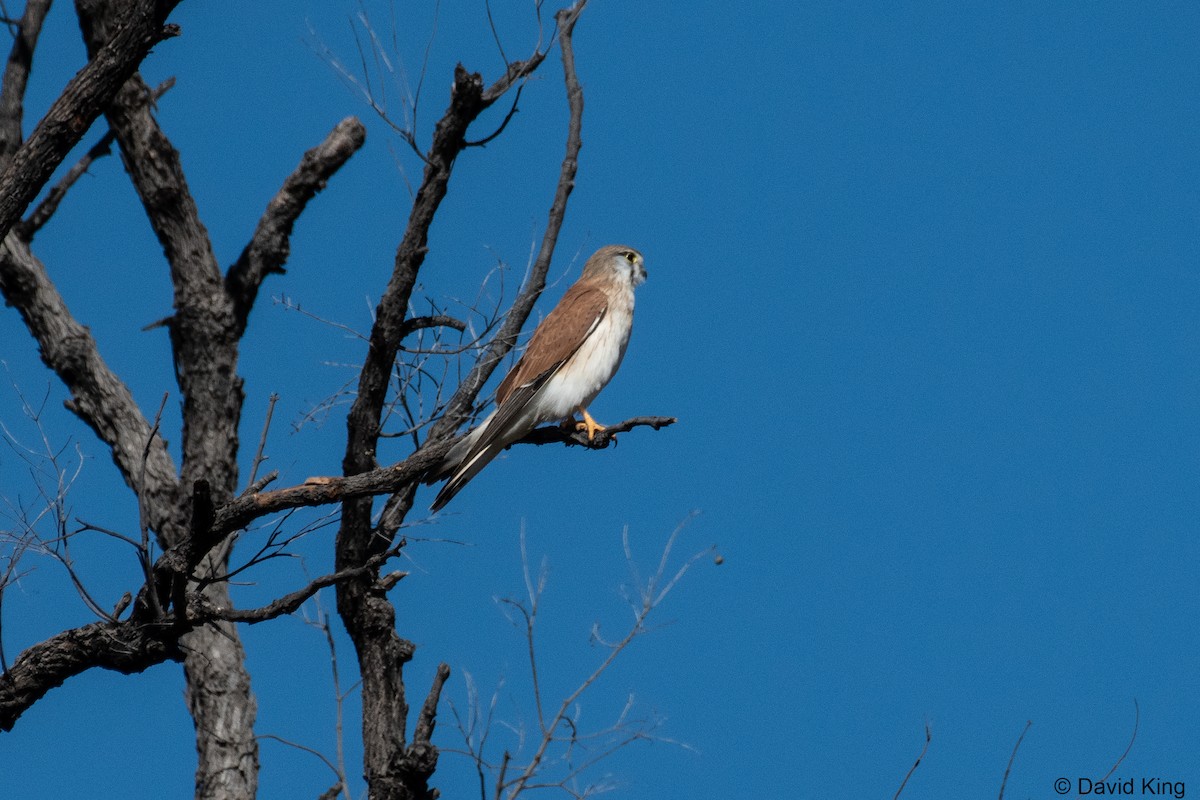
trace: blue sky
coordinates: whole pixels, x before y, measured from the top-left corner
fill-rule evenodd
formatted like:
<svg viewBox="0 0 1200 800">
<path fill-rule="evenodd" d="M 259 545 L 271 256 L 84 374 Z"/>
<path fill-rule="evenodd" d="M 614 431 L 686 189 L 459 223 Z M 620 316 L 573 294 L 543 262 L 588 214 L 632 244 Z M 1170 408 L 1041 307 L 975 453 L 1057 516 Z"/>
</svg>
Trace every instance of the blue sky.
<svg viewBox="0 0 1200 800">
<path fill-rule="evenodd" d="M 678 557 L 716 545 L 725 563 L 699 560 L 661 610 L 659 622 L 583 702 L 584 720 L 607 721 L 634 691 L 639 712 L 661 714 L 663 742 L 628 749 L 607 764 L 623 797 L 891 797 L 921 748 L 927 722 L 934 738 L 904 797 L 986 796 L 997 792 L 1014 742 L 1030 720 L 1005 796 L 1052 797 L 1054 779 L 1103 776 L 1126 747 L 1139 703 L 1138 739 L 1115 775 L 1199 783 L 1200 693 L 1195 680 L 1200 449 L 1200 52 L 1200 11 L 1190 3 L 648 4 L 594 0 L 575 33 L 586 104 L 580 173 L 541 312 L 548 310 L 596 246 L 620 241 L 640 248 L 649 269 L 625 366 L 591 409 L 602 422 L 639 414 L 677 415 L 681 423 L 663 432 L 633 431 L 606 453 L 520 447 L 487 468 L 432 525 L 417 528 L 410 548 L 410 574 L 393 593 L 402 632 L 420 646 L 407 674 L 414 693 L 423 692 L 439 659 L 456 670 L 447 694 L 462 707 L 467 672 L 510 722 L 532 719 L 522 640 L 493 599 L 522 593 L 519 535 L 550 568 L 540 646 L 560 695 L 604 656 L 587 638 L 593 622 L 614 633 L 627 623 L 622 527 L 647 567 L 684 518 Z M 159 46 L 143 70 L 151 84 L 176 75 L 158 116 L 178 147 L 222 264 L 233 263 L 283 176 L 339 120 L 354 113 L 368 124 L 368 141 L 298 222 L 287 275 L 269 280 L 243 347 L 247 465 L 272 391 L 282 396 L 267 452 L 287 483 L 340 469 L 344 407 L 294 433 L 291 424 L 348 380 L 363 343 L 270 301 L 285 295 L 317 315 L 365 331 L 393 260 L 418 163 L 317 53 L 326 46 L 358 74 L 349 1 L 238 4 L 236 11 L 185 1 L 174 15 L 184 35 Z M 53 692 L 1 740 L 4 795 L 188 796 L 195 756 L 178 667 L 164 666 L 137 677 L 90 673 Z M 138 330 L 170 312 L 170 291 L 161 255 L 115 157 L 94 166 L 34 246 L 149 415 L 173 385 L 165 333 Z M 441 302 L 473 295 L 481 276 L 504 260 L 511 292 L 541 231 L 563 148 L 565 106 L 556 54 L 526 91 L 505 135 L 460 157 L 423 274 L 423 292 Z M 294 619 L 244 631 L 259 698 L 259 729 L 333 754 L 333 699 L 323 638 Z M 11 308 L 0 314 L 0 358 L 29 397 L 51 394 L 44 420 L 55 440 L 76 442 L 88 459 L 72 498 L 74 515 L 113 527 L 136 528 L 136 510 L 117 485 L 102 447 L 70 417 Z M 417 124 L 424 141 L 442 109 L 455 60 L 494 79 L 500 66 L 481 1 L 442 2 Z M 6 653 L 90 618 L 53 564 L 44 561 L 4 600 Z M 59 3 L 48 20 L 30 93 L 33 119 L 84 61 L 69 3 Z M 261 797 L 316 796 L 332 782 L 316 758 L 264 741 Z M 329 567 L 332 528 L 306 538 L 302 559 L 260 571 L 236 596 L 248 605 Z M 80 540 L 75 557 L 98 595 L 113 602 L 137 580 L 134 559 L 107 541 Z M 432 25 L 431 3 L 397 3 L 396 63 L 416 76 Z M 525 55 L 538 37 L 530 2 L 496 9 L 506 51 Z M 436 782 L 450 798 L 473 791 L 469 764 L 445 754 Z M 25 469 L 6 448 L 0 455 L 3 495 L 30 496 Z M 0 391 L 0 418 L 22 442 L 34 438 L 8 385 Z M 387 4 L 365 3 L 378 29 L 389 30 Z M 348 766 L 359 772 L 352 696 Z M 440 742 L 459 744 L 444 713 Z M 338 637 L 346 674 L 353 649 Z"/>
</svg>

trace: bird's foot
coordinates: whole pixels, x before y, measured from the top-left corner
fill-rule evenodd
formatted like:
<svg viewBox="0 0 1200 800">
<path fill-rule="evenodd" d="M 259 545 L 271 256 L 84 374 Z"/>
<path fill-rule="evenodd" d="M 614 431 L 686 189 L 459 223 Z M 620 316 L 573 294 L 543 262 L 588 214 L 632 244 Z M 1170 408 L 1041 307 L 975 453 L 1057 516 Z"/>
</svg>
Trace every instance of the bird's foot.
<svg viewBox="0 0 1200 800">
<path fill-rule="evenodd" d="M 586 409 L 580 408 L 579 410 L 583 417 L 583 421 L 574 423 L 575 431 L 585 431 L 586 429 L 588 441 L 593 442 L 596 431 L 605 431 L 606 427 L 596 422 L 590 415 Z"/>
</svg>

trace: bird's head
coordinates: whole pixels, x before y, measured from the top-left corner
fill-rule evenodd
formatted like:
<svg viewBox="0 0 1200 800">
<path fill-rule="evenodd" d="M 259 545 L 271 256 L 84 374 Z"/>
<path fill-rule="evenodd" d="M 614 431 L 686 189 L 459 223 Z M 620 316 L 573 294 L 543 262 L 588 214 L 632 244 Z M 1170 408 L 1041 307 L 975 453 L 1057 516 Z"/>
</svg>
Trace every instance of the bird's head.
<svg viewBox="0 0 1200 800">
<path fill-rule="evenodd" d="M 633 287 L 640 285 L 647 277 L 643 256 L 636 250 L 625 245 L 608 245 L 600 249 L 587 260 L 581 277 L 590 278 L 622 279 Z"/>
</svg>

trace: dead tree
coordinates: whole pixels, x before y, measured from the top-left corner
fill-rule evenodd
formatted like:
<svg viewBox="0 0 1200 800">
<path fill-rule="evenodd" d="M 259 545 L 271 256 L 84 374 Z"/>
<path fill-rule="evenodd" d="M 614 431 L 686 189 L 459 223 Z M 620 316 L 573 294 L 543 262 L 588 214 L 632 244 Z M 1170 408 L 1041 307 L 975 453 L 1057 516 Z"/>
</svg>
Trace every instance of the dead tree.
<svg viewBox="0 0 1200 800">
<path fill-rule="evenodd" d="M 132 674 L 168 660 L 183 663 L 199 754 L 195 793 L 198 798 L 252 798 L 257 791 L 258 753 L 254 732 L 255 702 L 237 627 L 291 613 L 323 587 L 335 586 L 338 613 L 354 644 L 362 682 L 364 771 L 371 798 L 431 798 L 438 752 L 430 741 L 448 668 L 440 665 L 416 712 L 410 713 L 404 670 L 414 646 L 397 632 L 395 609 L 387 595 L 397 580 L 383 569 L 406 543 L 398 535 L 422 478 L 450 446 L 460 426 L 480 410 L 484 384 L 513 347 L 543 287 L 577 171 L 583 100 L 574 65 L 571 34 L 586 0 L 557 12 L 554 35 L 491 82 L 459 65 L 455 71 L 448 105 L 421 156 L 425 168 L 372 326 L 347 423 L 343 473 L 268 492 L 274 472 L 239 490 L 239 424 L 244 396 L 238 369 L 239 350 L 261 286 L 269 275 L 283 273 L 292 230 L 306 205 L 363 143 L 366 129 L 356 118 L 345 119 L 303 157 L 268 205 L 238 260 L 221 269 L 174 147 L 153 112 L 164 87 L 147 86 L 137 68 L 151 47 L 181 32 L 166 19 L 178 0 L 75 0 L 89 60 L 26 140 L 22 138 L 23 97 L 49 0 L 28 0 L 16 30 L 0 93 L 0 289 L 37 342 L 43 362 L 69 390 L 68 406 L 106 446 L 140 513 L 140 536 L 124 537 L 137 547 L 145 565 L 144 583 L 112 611 L 97 609 L 98 621 L 62 632 L 4 661 L 0 684 L 0 730 L 10 730 L 35 702 L 72 677 L 96 667 Z M 454 322 L 410 316 L 410 299 L 430 247 L 428 229 L 449 189 L 456 158 L 491 136 L 471 131 L 481 113 L 500 101 L 509 102 L 555 47 L 560 51 L 570 113 L 565 152 L 542 241 L 528 279 L 465 377 L 436 408 L 437 418 L 402 461 L 383 467 L 375 458 L 401 340 L 418 330 Z M 139 407 L 123 380 L 110 369 L 86 326 L 74 317 L 33 249 L 34 239 L 75 180 L 114 141 L 166 259 L 173 291 L 173 313 L 161 323 L 169 333 L 182 415 L 182 459 L 177 465 L 158 432 L 158 418 Z M 310 506 L 340 506 L 334 570 L 256 609 L 235 609 L 227 587 L 232 543 L 237 532 L 272 512 Z M 639 425 L 669 425 L 667 418 L 637 418 L 613 427 L 594 442 L 551 428 L 533 432 L 528 441 L 604 447 L 612 434 Z M 46 184 L 74 146 L 98 124 L 107 124 L 95 147 L 52 188 Z M 376 523 L 373 500 L 386 497 Z"/>
</svg>

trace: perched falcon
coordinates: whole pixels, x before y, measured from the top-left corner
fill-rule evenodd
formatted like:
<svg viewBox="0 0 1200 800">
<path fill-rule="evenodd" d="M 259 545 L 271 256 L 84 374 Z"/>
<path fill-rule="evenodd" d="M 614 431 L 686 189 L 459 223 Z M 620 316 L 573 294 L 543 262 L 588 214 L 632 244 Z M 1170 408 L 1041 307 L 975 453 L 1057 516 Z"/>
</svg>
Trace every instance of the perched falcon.
<svg viewBox="0 0 1200 800">
<path fill-rule="evenodd" d="M 586 430 L 590 441 L 603 426 L 595 422 L 586 408 L 615 374 L 623 358 L 631 332 L 634 306 L 634 289 L 647 278 L 642 255 L 628 246 L 610 245 L 601 248 L 587 260 L 581 276 L 536 329 L 522 357 L 504 379 L 496 392 L 496 408 L 486 420 L 452 448 L 434 474 L 434 479 L 450 475 L 431 507 L 435 512 L 443 507 L 501 451 L 542 423 L 572 419 L 577 410 L 584 421 L 575 423 L 577 430 Z"/>
</svg>

